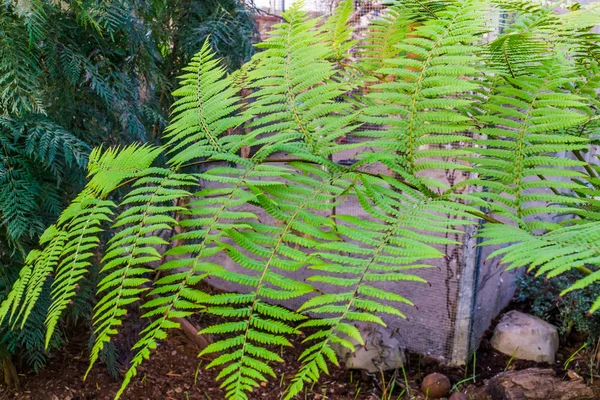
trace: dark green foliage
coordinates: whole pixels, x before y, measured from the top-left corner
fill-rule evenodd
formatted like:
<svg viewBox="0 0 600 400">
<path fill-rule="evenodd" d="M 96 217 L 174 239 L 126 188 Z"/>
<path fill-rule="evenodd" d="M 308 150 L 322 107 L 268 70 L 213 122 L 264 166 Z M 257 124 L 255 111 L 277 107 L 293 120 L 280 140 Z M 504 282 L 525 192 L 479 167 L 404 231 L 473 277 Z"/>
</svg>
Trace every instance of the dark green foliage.
<svg viewBox="0 0 600 400">
<path fill-rule="evenodd" d="M 549 281 L 540 277 L 536 277 L 532 274 L 525 274 L 519 277 L 517 281 L 518 290 L 516 300 L 520 302 L 526 302 L 531 309 L 533 314 L 557 326 L 561 335 L 567 336 L 571 333 L 577 332 L 585 335 L 590 343 L 594 343 L 600 335 L 600 317 L 596 314 L 589 315 L 588 312 L 595 300 L 600 287 L 597 283 L 582 290 L 572 292 L 563 296 L 559 295 L 580 277 L 576 272 L 569 272 Z"/>
<path fill-rule="evenodd" d="M 62 315 L 64 310 L 73 319 L 90 319 L 94 296 L 90 290 L 97 282 L 97 266 L 92 263 L 96 244 L 85 237 L 80 242 L 77 236 L 53 237 L 55 232 L 47 232 L 42 241 L 52 247 L 78 247 L 78 254 L 70 256 L 59 252 L 40 259 L 24 257 L 84 185 L 88 157 L 92 148 L 101 145 L 116 145 L 157 140 L 157 135 L 166 125 L 174 77 L 210 35 L 214 46 L 220 48 L 233 69 L 251 56 L 255 30 L 252 17 L 253 8 L 237 0 L 210 1 L 177 1 L 115 0 L 90 2 L 33 0 L 1 2 L 0 11 L 0 251 L 3 255 L 0 266 L 6 273 L 5 289 L 16 282 L 28 282 L 34 290 L 26 300 L 27 306 L 22 315 L 25 329 L 31 330 L 27 337 L 2 329 L 2 340 L 13 353 L 23 345 L 28 357 L 38 368 L 44 356 L 42 323 L 49 308 L 50 315 Z M 55 278 L 59 281 L 68 276 L 67 283 L 58 284 L 43 274 L 21 275 L 17 281 L 18 271 L 25 261 L 24 271 L 48 271 L 57 269 Z M 45 322 L 53 327 L 59 320 L 49 317 Z M 57 337 L 48 338 L 47 345 L 55 346 Z M 67 259 L 58 264 L 60 254 Z"/>
</svg>

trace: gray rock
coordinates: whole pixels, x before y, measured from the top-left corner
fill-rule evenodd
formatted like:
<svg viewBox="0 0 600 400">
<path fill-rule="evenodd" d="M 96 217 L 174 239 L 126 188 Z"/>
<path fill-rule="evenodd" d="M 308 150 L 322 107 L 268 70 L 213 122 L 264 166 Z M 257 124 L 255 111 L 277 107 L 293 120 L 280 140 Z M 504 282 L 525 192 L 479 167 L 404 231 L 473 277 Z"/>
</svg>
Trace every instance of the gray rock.
<svg viewBox="0 0 600 400">
<path fill-rule="evenodd" d="M 364 370 L 371 373 L 401 368 L 404 364 L 405 358 L 404 352 L 399 341 L 385 328 L 381 326 L 373 324 L 355 324 L 360 332 L 364 342 L 364 346 L 353 339 L 346 337 L 355 347 L 355 352 L 353 353 L 347 348 L 335 343 L 332 346 L 338 356 L 340 363 L 348 369 L 357 369 Z"/>
<path fill-rule="evenodd" d="M 511 371 L 500 374 L 489 380 L 488 385 L 488 391 L 493 400 L 581 400 L 594 399 L 593 390 L 580 381 L 564 381 L 558 378 L 553 370 L 547 369 L 532 368 L 519 371 Z"/>
<path fill-rule="evenodd" d="M 538 362 L 543 362 L 554 363 L 555 359 L 555 355 L 559 345 L 559 338 L 557 328 L 550 324 L 536 317 L 516 311 L 511 311 L 504 315 L 496 327 L 490 344 L 496 349 L 501 352 L 508 355 L 513 355 L 518 359 L 530 360 Z"/>
</svg>

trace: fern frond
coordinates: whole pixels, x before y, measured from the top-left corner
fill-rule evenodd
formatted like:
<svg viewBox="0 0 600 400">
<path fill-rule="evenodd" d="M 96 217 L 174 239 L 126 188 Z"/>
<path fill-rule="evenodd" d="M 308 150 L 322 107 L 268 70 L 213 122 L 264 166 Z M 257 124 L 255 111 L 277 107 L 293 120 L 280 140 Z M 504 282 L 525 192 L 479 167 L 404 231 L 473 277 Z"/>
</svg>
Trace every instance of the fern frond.
<svg viewBox="0 0 600 400">
<path fill-rule="evenodd" d="M 359 54 L 361 57 L 359 60 L 361 66 L 371 75 L 375 75 L 383 68 L 389 66 L 388 61 L 396 58 L 401 51 L 396 45 L 405 38 L 410 29 L 410 18 L 404 13 L 402 8 L 397 6 L 390 6 L 384 11 L 380 17 L 375 19 L 368 27 L 367 39 L 360 41 Z"/>
<path fill-rule="evenodd" d="M 322 28 L 324 33 L 325 41 L 331 49 L 331 59 L 336 62 L 340 62 L 348 57 L 349 50 L 354 47 L 357 41 L 351 40 L 353 31 L 349 20 L 354 10 L 352 1 L 348 0 L 341 1 L 328 19 L 327 19 Z"/>
<path fill-rule="evenodd" d="M 488 193 L 481 192 L 475 195 L 494 199 L 501 208 L 496 211 L 520 224 L 521 217 L 542 213 L 565 212 L 577 204 L 578 200 L 566 196 L 561 189 L 580 189 L 581 185 L 574 181 L 566 182 L 560 178 L 564 176 L 583 177 L 582 173 L 564 168 L 582 166 L 582 162 L 555 156 L 556 152 L 582 149 L 587 147 L 587 139 L 567 132 L 568 128 L 578 126 L 585 122 L 589 117 L 581 111 L 586 109 L 585 99 L 564 89 L 574 74 L 574 68 L 557 57 L 535 69 L 535 75 L 524 76 L 514 79 L 508 76 L 504 82 L 496 84 L 484 108 L 487 113 L 477 118 L 486 126 L 479 131 L 484 135 L 478 142 L 477 152 L 480 157 L 471 159 L 479 178 L 469 183 L 491 189 Z M 501 198 L 493 193 L 505 193 Z M 540 201 L 544 206 L 536 208 Z M 541 188 L 550 192 L 542 193 Z"/>
<path fill-rule="evenodd" d="M 181 97 L 173 104 L 173 118 L 165 133 L 165 138 L 169 139 L 170 165 L 179 166 L 209 156 L 239 144 L 221 136 L 229 130 L 236 127 L 245 122 L 247 118 L 241 114 L 235 115 L 241 106 L 237 92 L 230 77 L 225 75 L 225 69 L 211 51 L 208 39 L 198 54 L 193 57 L 189 65 L 183 69 L 187 72 L 180 77 L 181 87 L 172 94 L 176 97 Z"/>
<path fill-rule="evenodd" d="M 343 170 L 331 175 L 314 166 L 299 163 L 294 165 L 302 173 L 289 176 L 287 184 L 264 186 L 253 190 L 256 194 L 258 203 L 277 221 L 282 223 L 267 227 L 257 223 L 251 223 L 251 230 L 230 231 L 228 235 L 244 253 L 230 246 L 226 246 L 226 251 L 241 266 L 247 269 L 249 274 L 246 285 L 250 287 L 250 295 L 241 305 L 243 324 L 236 325 L 235 337 L 212 343 L 202 354 L 220 351 L 221 355 L 208 366 L 223 368 L 217 379 L 223 379 L 222 385 L 228 398 L 247 399 L 250 388 L 265 380 L 267 375 L 276 376 L 268 363 L 272 361 L 282 361 L 271 350 L 253 351 L 262 345 L 291 346 L 286 336 L 299 332 L 287 322 L 300 320 L 304 317 L 281 308 L 270 306 L 269 302 L 293 299 L 313 291 L 312 286 L 285 277 L 285 271 L 296 271 L 307 263 L 306 252 L 298 248 L 307 249 L 315 248 L 320 240 L 338 240 L 328 230 L 332 228 L 331 221 L 318 215 L 319 210 L 330 209 L 335 203 L 335 198 L 347 190 L 352 181 Z M 294 193 L 290 193 L 287 187 L 294 184 Z M 219 277 L 227 280 L 231 279 L 227 273 Z M 259 257 L 251 260 L 247 255 Z M 207 312 L 213 312 L 210 306 Z"/>
<path fill-rule="evenodd" d="M 100 227 L 102 223 L 111 221 L 112 210 L 115 206 L 112 201 L 98 199 L 88 195 L 84 192 L 79 198 L 66 209 L 59 221 L 59 226 L 65 230 L 65 242 L 60 255 L 60 261 L 56 267 L 51 293 L 52 303 L 48 311 L 46 319 L 47 330 L 46 335 L 46 347 L 50 342 L 56 326 L 63 312 L 71 302 L 76 293 L 79 286 L 78 282 L 82 279 L 91 264 L 91 259 L 94 255 L 99 241 L 98 234 L 102 231 Z"/>
<path fill-rule="evenodd" d="M 362 207 L 368 214 L 369 220 L 368 225 L 359 217 L 351 215 L 336 215 L 339 222 L 337 229 L 345 240 L 340 242 L 320 243 L 316 248 L 317 261 L 312 263 L 309 268 L 327 274 L 311 276 L 308 280 L 331 286 L 324 294 L 312 298 L 303 304 L 299 311 L 322 317 L 302 324 L 298 327 L 318 327 L 318 331 L 305 339 L 305 342 L 317 341 L 300 356 L 303 364 L 285 395 L 285 399 L 292 399 L 302 390 L 305 384 L 316 382 L 321 372 L 327 373 L 327 363 L 339 364 L 331 346 L 334 342 L 354 352 L 354 347 L 347 337 L 363 342 L 352 322 L 369 322 L 386 326 L 380 315 L 384 313 L 403 318 L 404 314 L 394 306 L 387 305 L 384 301 L 413 305 L 409 300 L 380 286 L 380 282 L 426 282 L 410 271 L 432 267 L 424 261 L 444 256 L 433 244 L 456 244 L 456 242 L 441 235 L 458 231 L 450 227 L 446 215 L 466 216 L 468 208 L 448 199 L 436 200 L 427 199 L 407 186 L 394 182 L 396 188 L 405 193 L 397 192 L 388 187 L 393 178 L 383 180 L 367 176 L 361 176 L 361 185 L 356 187 L 356 195 Z M 457 224 L 468 224 L 465 219 Z"/>
<path fill-rule="evenodd" d="M 341 95 L 352 87 L 351 83 L 343 80 L 344 75 L 327 60 L 331 50 L 321 39 L 320 31 L 316 28 L 317 20 L 308 19 L 307 13 L 301 9 L 302 1 L 295 3 L 284 15 L 285 22 L 275 26 L 270 37 L 258 45 L 263 51 L 255 56 L 256 66 L 247 73 L 250 88 L 254 89 L 253 98 L 247 113 L 257 117 L 247 126 L 253 130 L 246 140 L 252 140 L 263 135 L 268 135 L 267 142 L 281 145 L 293 142 L 300 152 L 319 154 L 323 156 L 330 154 L 334 139 L 343 135 L 356 127 L 352 104 L 345 102 L 336 102 L 335 98 Z M 270 146 L 266 146 L 260 139 L 256 144 L 263 145 L 262 151 L 268 154 Z"/>
<path fill-rule="evenodd" d="M 23 267 L 19 273 L 19 276 L 13 284 L 9 293 L 6 299 L 5 298 L 0 306 L 0 322 L 4 322 L 7 317 L 10 324 L 19 309 L 28 284 L 32 274 L 32 264 L 34 264 L 39 257 L 41 253 L 39 250 L 33 250 L 28 254 Z"/>
<path fill-rule="evenodd" d="M 32 273 L 27 283 L 26 293 L 22 303 L 20 315 L 16 317 L 22 319 L 21 330 L 27 321 L 42 292 L 44 284 L 48 278 L 56 269 L 67 238 L 66 232 L 62 230 L 58 230 L 55 226 L 50 226 L 40 238 L 40 245 L 46 246 L 39 256 L 36 258 L 32 269 Z"/>
<path fill-rule="evenodd" d="M 563 227 L 539 236 L 513 226 L 490 224 L 485 226 L 480 235 L 486 239 L 481 245 L 508 245 L 492 253 L 489 257 L 502 256 L 502 262 L 507 264 L 509 269 L 524 267 L 529 271 L 536 271 L 536 276 L 544 275 L 548 278 L 554 278 L 569 271 L 578 270 L 583 270 L 587 272 L 560 294 L 561 296 L 575 290 L 581 290 L 600 280 L 600 273 L 597 268 L 600 263 L 600 249 L 598 245 L 600 237 L 600 225 L 597 221 L 569 227 Z M 600 295 L 588 312 L 593 313 L 600 309 Z M 592 271 L 588 268 L 592 266 L 596 267 Z"/>
<path fill-rule="evenodd" d="M 146 264 L 159 261 L 163 258 L 155 247 L 167 244 L 159 235 L 161 231 L 170 231 L 178 224 L 172 215 L 185 209 L 174 204 L 178 200 L 188 198 L 192 194 L 180 188 L 197 184 L 197 178 L 187 175 L 173 173 L 169 170 L 155 168 L 144 172 L 134 184 L 134 189 L 128 193 L 120 206 L 126 209 L 116 218 L 113 227 L 121 229 L 109 241 L 109 246 L 103 258 L 104 266 L 101 271 L 107 275 L 98 283 L 97 292 L 101 297 L 96 305 L 93 320 L 94 331 L 96 335 L 90 358 L 89 372 L 105 346 L 116 332 L 116 327 L 121 325 L 121 319 L 126 313 L 127 306 L 138 301 L 142 293 L 147 290 L 148 274 L 153 271 Z"/>
<path fill-rule="evenodd" d="M 86 188 L 100 197 L 103 197 L 112 191 L 126 180 L 135 178 L 141 172 L 147 169 L 164 149 L 147 145 L 133 144 L 122 148 L 111 147 L 104 151 L 101 147 L 96 148 L 90 153 L 88 167 L 88 175 L 89 181 Z"/>
<path fill-rule="evenodd" d="M 396 46 L 403 53 L 413 53 L 412 57 L 398 57 L 387 61 L 388 66 L 376 72 L 394 77 L 394 81 L 369 86 L 374 90 L 366 95 L 374 103 L 365 110 L 364 121 L 380 126 L 379 130 L 365 132 L 369 137 L 373 137 L 372 145 L 382 149 L 383 154 L 398 154 L 397 163 L 411 173 L 419 173 L 439 169 L 464 169 L 465 165 L 452 161 L 465 153 L 465 149 L 457 149 L 458 145 L 470 140 L 465 133 L 472 129 L 472 121 L 466 113 L 456 112 L 464 109 L 473 103 L 474 99 L 471 93 L 479 88 L 475 78 L 482 78 L 477 57 L 472 54 L 479 52 L 478 37 L 484 30 L 485 9 L 480 2 L 462 1 L 449 6 L 436 14 L 436 18 L 427 20 L 414 28 L 410 35 L 406 35 Z"/>
<path fill-rule="evenodd" d="M 514 32 L 499 37 L 490 43 L 486 49 L 493 68 L 514 78 L 527 73 L 533 68 L 540 65 L 542 61 L 551 57 L 552 52 L 547 41 L 540 37 L 530 32 Z"/>
</svg>

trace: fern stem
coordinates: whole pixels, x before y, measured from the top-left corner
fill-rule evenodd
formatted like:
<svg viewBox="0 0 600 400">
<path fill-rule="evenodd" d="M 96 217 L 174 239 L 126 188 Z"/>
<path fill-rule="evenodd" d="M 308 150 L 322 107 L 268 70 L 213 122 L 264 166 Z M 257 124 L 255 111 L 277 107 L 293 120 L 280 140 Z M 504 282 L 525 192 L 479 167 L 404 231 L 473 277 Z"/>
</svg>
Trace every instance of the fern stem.
<svg viewBox="0 0 600 400">
<path fill-rule="evenodd" d="M 573 150 L 572 152 L 578 160 L 585 163 L 583 167 L 591 178 L 593 179 L 597 179 L 599 177 L 597 173 L 592 169 L 589 163 L 585 159 L 579 150 Z"/>
</svg>

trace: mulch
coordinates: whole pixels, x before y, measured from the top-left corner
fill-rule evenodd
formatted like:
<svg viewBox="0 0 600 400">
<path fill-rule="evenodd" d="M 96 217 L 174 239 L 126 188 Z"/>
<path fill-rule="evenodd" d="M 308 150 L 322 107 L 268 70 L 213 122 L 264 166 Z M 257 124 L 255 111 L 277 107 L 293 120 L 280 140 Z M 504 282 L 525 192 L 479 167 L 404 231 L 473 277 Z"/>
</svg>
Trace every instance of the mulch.
<svg viewBox="0 0 600 400">
<path fill-rule="evenodd" d="M 568 379 L 568 369 L 575 370 L 589 383 L 600 399 L 600 376 L 595 379 L 596 370 L 590 370 L 590 352 L 581 352 L 569 364 L 569 369 L 564 368 L 565 361 L 581 346 L 583 338 L 564 339 L 555 365 L 540 364 L 530 361 L 516 360 L 493 349 L 489 343 L 491 329 L 483 339 L 470 366 L 450 367 L 435 359 L 408 353 L 405 370 L 370 376 L 358 371 L 350 371 L 332 366 L 329 375 L 324 375 L 318 384 L 308 388 L 300 398 L 304 400 L 381 400 L 382 387 L 389 386 L 395 380 L 392 399 L 405 398 L 408 392 L 413 399 L 426 399 L 419 391 L 422 379 L 428 374 L 434 372 L 442 373 L 449 377 L 451 383 L 476 400 L 488 400 L 485 388 L 488 379 L 507 369 L 519 370 L 532 367 L 550 368 L 556 371 L 557 376 Z M 205 370 L 209 360 L 198 358 L 198 350 L 180 333 L 175 331 L 153 353 L 150 359 L 139 367 L 138 374 L 132 381 L 121 398 L 125 400 L 187 400 L 191 399 L 214 400 L 224 399 L 224 394 L 215 381 L 218 370 Z M 0 386 L 0 399 L 31 400 L 111 400 L 120 387 L 120 379 L 110 375 L 103 364 L 96 365 L 84 382 L 83 377 L 88 366 L 88 335 L 85 331 L 73 332 L 66 346 L 59 351 L 55 351 L 45 367 L 37 375 L 32 371 L 20 371 L 20 390 L 15 392 Z M 273 366 L 278 377 L 255 389 L 249 399 L 280 400 L 285 388 L 293 377 L 299 366 L 297 359 L 303 348 L 298 337 L 293 348 L 285 348 L 280 353 L 285 362 Z M 129 346 L 133 338 L 124 341 Z M 208 321 L 196 321 L 201 324 Z"/>
</svg>

